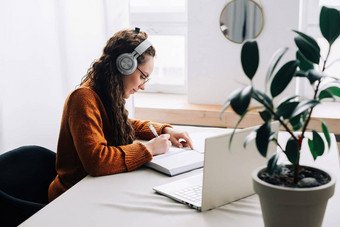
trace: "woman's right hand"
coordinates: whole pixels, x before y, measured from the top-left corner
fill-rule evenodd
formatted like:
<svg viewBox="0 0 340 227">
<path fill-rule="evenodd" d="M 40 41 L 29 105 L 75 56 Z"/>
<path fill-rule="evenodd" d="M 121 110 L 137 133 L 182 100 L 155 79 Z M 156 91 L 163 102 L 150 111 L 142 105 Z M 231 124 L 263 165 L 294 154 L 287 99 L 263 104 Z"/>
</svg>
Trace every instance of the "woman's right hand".
<svg viewBox="0 0 340 227">
<path fill-rule="evenodd" d="M 151 140 L 144 144 L 147 148 L 152 154 L 153 156 L 165 153 L 169 150 L 170 146 L 171 148 L 170 135 L 168 134 L 161 134 L 161 135 Z"/>
</svg>

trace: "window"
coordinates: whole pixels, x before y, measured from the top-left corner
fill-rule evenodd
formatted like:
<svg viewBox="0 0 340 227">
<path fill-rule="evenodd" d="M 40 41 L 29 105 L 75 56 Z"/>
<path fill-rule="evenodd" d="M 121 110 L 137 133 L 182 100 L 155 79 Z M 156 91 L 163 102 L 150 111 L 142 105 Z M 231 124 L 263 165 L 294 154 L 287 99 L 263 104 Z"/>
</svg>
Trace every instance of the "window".
<svg viewBox="0 0 340 227">
<path fill-rule="evenodd" d="M 311 1 L 305 1 L 304 13 L 301 14 L 305 16 L 302 19 L 302 31 L 315 38 L 319 45 L 322 51 L 322 56 L 326 56 L 328 48 L 328 43 L 323 37 L 320 31 L 319 26 L 319 16 L 318 16 L 322 6 L 334 8 L 340 10 L 340 0 L 315 0 Z M 338 73 L 340 70 L 340 60 L 336 60 L 340 58 L 340 42 L 338 39 L 332 46 L 331 54 L 328 60 L 328 65 L 333 64 L 325 71 L 327 75 L 336 77 L 340 78 L 340 74 Z"/>
<path fill-rule="evenodd" d="M 145 91 L 150 92 L 179 93 L 186 93 L 186 55 L 187 17 L 186 0 L 174 0 L 170 1 L 162 0 L 130 0 L 130 23 L 131 27 L 138 27 L 147 32 L 149 36 L 149 39 L 156 48 L 155 66 L 151 81 L 147 85 Z"/>
<path fill-rule="evenodd" d="M 319 24 L 319 14 L 322 6 L 333 8 L 340 10 L 340 0 L 304 0 L 299 3 L 301 3 L 300 20 L 300 30 L 305 33 L 313 37 L 318 43 L 320 47 L 322 56 L 326 56 L 328 49 L 328 43 L 323 37 L 320 31 Z M 326 75 L 335 77 L 340 78 L 340 73 L 339 75 L 340 67 L 340 60 L 339 62 L 340 54 L 340 40 L 337 40 L 332 46 L 331 54 L 328 59 L 327 65 L 330 66 L 325 71 Z M 297 93 L 312 97 L 313 92 L 307 85 L 308 81 L 299 80 L 298 87 L 299 91 Z M 336 99 L 339 100 L 339 98 Z"/>
</svg>

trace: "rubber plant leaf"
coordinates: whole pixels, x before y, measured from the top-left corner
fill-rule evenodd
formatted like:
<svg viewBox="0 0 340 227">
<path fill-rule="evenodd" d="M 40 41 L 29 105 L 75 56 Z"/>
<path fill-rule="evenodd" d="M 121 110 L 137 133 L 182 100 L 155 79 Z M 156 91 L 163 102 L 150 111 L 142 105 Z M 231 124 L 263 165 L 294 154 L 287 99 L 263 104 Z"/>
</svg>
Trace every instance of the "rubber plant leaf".
<svg viewBox="0 0 340 227">
<path fill-rule="evenodd" d="M 300 60 L 299 61 L 299 66 L 300 70 L 305 71 L 307 71 L 311 69 L 314 69 L 314 67 L 313 63 L 308 60 L 300 51 L 297 51 L 296 54 L 296 59 Z"/>
<path fill-rule="evenodd" d="M 267 72 L 266 77 L 265 83 L 267 84 L 270 80 L 276 67 L 284 54 L 287 52 L 288 48 L 286 47 L 287 48 L 282 48 L 276 51 L 272 57 L 271 61 L 270 59 L 270 64 L 269 64 Z"/>
<path fill-rule="evenodd" d="M 328 147 L 329 149 L 331 145 L 331 141 L 329 131 L 327 126 L 324 121 L 321 121 L 321 127 L 323 132 L 328 145 Z"/>
<path fill-rule="evenodd" d="M 283 119 L 289 119 L 296 107 L 299 103 L 300 102 L 289 102 L 283 103 L 278 106 L 276 110 L 276 115 L 280 117 L 283 117 Z"/>
<path fill-rule="evenodd" d="M 285 153 L 289 161 L 293 164 L 297 164 L 299 159 L 299 145 L 298 143 L 294 138 L 290 137 L 287 142 L 285 150 Z"/>
<path fill-rule="evenodd" d="M 321 100 L 327 98 L 332 98 L 334 100 L 336 99 L 332 96 L 334 95 L 326 89 L 324 90 L 322 90 L 319 95 L 318 97 L 320 101 Z"/>
<path fill-rule="evenodd" d="M 330 86 L 332 87 L 329 87 L 321 91 L 318 97 L 319 97 L 319 100 L 326 98 L 333 98 L 333 96 L 335 96 L 340 97 L 340 87 L 334 86 Z"/>
<path fill-rule="evenodd" d="M 320 14 L 320 19 L 319 23 L 321 32 L 324 38 L 328 41 L 331 46 L 333 43 L 338 37 L 340 33 L 340 14 L 338 10 L 332 8 L 322 7 Z"/>
<path fill-rule="evenodd" d="M 303 123 L 304 123 L 302 119 L 303 114 L 299 114 L 301 115 L 298 115 L 294 117 L 289 119 L 289 121 L 294 131 L 296 131 L 302 128 L 303 127 Z"/>
<path fill-rule="evenodd" d="M 242 89 L 238 89 L 238 90 L 233 91 L 229 96 L 228 98 L 223 105 L 220 113 L 220 120 L 222 120 L 223 113 L 230 105 L 231 99 L 235 98 Z"/>
<path fill-rule="evenodd" d="M 270 158 L 267 163 L 267 172 L 271 175 L 273 174 L 277 166 L 277 162 L 279 157 L 279 153 L 274 153 Z"/>
<path fill-rule="evenodd" d="M 275 97 L 279 95 L 288 85 L 292 79 L 296 71 L 298 64 L 298 62 L 294 60 L 292 61 L 290 61 L 283 65 L 273 78 L 270 89 L 272 97 Z"/>
<path fill-rule="evenodd" d="M 230 104 L 232 108 L 238 115 L 242 115 L 248 108 L 252 95 L 252 86 L 248 86 L 238 91 L 235 95 L 230 101 Z"/>
<path fill-rule="evenodd" d="M 271 98 L 265 93 L 259 90 L 255 89 L 253 89 L 253 91 L 252 98 L 253 98 L 257 101 L 265 106 L 269 106 L 269 108 L 273 108 L 273 103 Z"/>
<path fill-rule="evenodd" d="M 299 115 L 304 112 L 317 105 L 320 103 L 318 100 L 305 100 L 307 101 L 303 101 L 298 104 L 295 109 L 291 116 L 291 118 L 292 118 Z"/>
<path fill-rule="evenodd" d="M 241 116 L 235 125 L 230 137 L 228 147 L 229 150 L 231 150 L 231 146 L 234 135 L 238 127 L 238 126 L 246 115 L 249 110 L 246 110 Z"/>
<path fill-rule="evenodd" d="M 296 33 L 303 39 L 307 42 L 310 43 L 310 44 L 316 51 L 320 52 L 320 48 L 318 44 L 315 39 L 308 35 L 302 32 L 296 30 L 292 30 Z"/>
<path fill-rule="evenodd" d="M 241 61 L 243 69 L 243 70 L 249 79 L 252 80 L 257 70 L 259 63 L 259 53 L 258 46 L 256 41 L 247 41 L 243 44 L 241 52 Z"/>
<path fill-rule="evenodd" d="M 254 130 L 250 133 L 248 134 L 243 143 L 243 147 L 246 148 L 248 144 L 256 138 L 257 130 L 256 128 L 255 130 Z"/>
<path fill-rule="evenodd" d="M 290 101 L 300 96 L 296 95 L 293 95 L 288 97 L 287 97 L 282 100 L 279 102 L 279 106 L 284 104 L 285 103 L 292 102 Z"/>
<path fill-rule="evenodd" d="M 311 84 L 312 84 L 316 81 L 317 81 L 321 80 L 323 76 L 322 73 L 319 72 L 315 70 L 310 70 L 307 75 L 307 77 Z"/>
<path fill-rule="evenodd" d="M 317 157 L 322 155 L 324 152 L 324 142 L 319 133 L 314 130 L 313 131 L 313 139 L 308 139 L 308 142 L 309 148 L 314 159 L 315 161 Z"/>
<path fill-rule="evenodd" d="M 339 97 L 340 97 L 340 87 L 332 86 L 330 87 L 328 87 L 327 90 L 328 91 L 333 95 Z"/>
<path fill-rule="evenodd" d="M 294 40 L 299 50 L 304 57 L 313 63 L 318 64 L 319 64 L 320 56 L 320 51 L 319 51 L 312 46 L 311 43 L 299 36 L 298 36 L 294 38 Z"/>
<path fill-rule="evenodd" d="M 267 121 L 257 130 L 257 132 L 255 140 L 257 149 L 263 157 L 266 157 L 268 148 L 269 140 L 271 133 L 270 127 L 270 123 L 271 122 Z"/>
<path fill-rule="evenodd" d="M 260 117 L 261 117 L 263 121 L 269 121 L 272 117 L 272 116 L 271 112 L 266 109 L 262 109 L 264 110 L 258 111 L 260 115 Z"/>
</svg>

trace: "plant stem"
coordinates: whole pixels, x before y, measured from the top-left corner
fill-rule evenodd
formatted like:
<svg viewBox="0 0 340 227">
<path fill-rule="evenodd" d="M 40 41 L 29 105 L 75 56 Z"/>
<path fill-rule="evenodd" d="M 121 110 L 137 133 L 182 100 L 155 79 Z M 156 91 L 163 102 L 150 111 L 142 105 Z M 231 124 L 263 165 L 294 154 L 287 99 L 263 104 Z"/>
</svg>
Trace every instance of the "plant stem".
<svg viewBox="0 0 340 227">
<path fill-rule="evenodd" d="M 310 111 L 307 119 L 302 130 L 301 141 L 304 139 L 304 134 L 306 130 L 308 125 L 311 118 L 312 113 L 315 106 L 313 107 L 312 107 Z M 326 58 L 325 58 L 322 70 L 323 73 L 326 67 L 326 65 L 330 52 L 331 48 L 331 44 L 329 47 L 329 48 Z M 313 99 L 316 100 L 317 100 L 317 95 L 319 88 L 319 87 L 321 83 L 321 79 L 319 80 L 314 93 Z"/>
<path fill-rule="evenodd" d="M 258 96 L 257 96 L 258 98 L 263 100 L 264 101 L 263 104 L 267 110 L 269 110 L 278 120 L 281 124 L 292 137 L 297 141 L 299 140 L 296 137 L 291 131 L 288 127 L 280 118 L 274 111 L 274 110 L 267 105 L 264 99 L 263 99 Z M 257 95 L 256 92 L 255 95 Z"/>
<path fill-rule="evenodd" d="M 315 106 L 311 107 L 310 111 L 303 127 L 301 137 L 299 141 L 299 150 L 301 150 L 302 142 L 305 136 L 304 135 L 311 118 L 311 116 Z M 299 166 L 300 157 L 299 155 L 298 159 L 297 164 L 294 165 L 294 183 L 297 183 L 299 179 L 299 172 L 300 164 Z M 317 100 L 317 93 L 318 93 L 322 78 L 320 78 L 314 92 L 313 100 Z M 331 47 L 331 45 L 329 45 L 329 47 L 328 52 L 323 64 L 322 72 L 324 72 L 328 58 L 330 53 Z"/>
</svg>

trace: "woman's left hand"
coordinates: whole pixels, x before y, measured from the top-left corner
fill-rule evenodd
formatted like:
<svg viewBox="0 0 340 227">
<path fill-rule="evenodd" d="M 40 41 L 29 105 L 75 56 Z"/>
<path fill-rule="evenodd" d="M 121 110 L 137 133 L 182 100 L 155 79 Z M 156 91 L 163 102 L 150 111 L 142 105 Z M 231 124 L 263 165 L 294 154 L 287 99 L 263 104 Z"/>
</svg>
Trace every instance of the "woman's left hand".
<svg viewBox="0 0 340 227">
<path fill-rule="evenodd" d="M 189 135 L 186 131 L 179 131 L 170 127 L 166 127 L 163 129 L 163 133 L 171 135 L 170 136 L 170 140 L 173 145 L 181 148 L 189 146 L 192 149 L 194 149 L 192 143 L 192 141 Z"/>
</svg>

